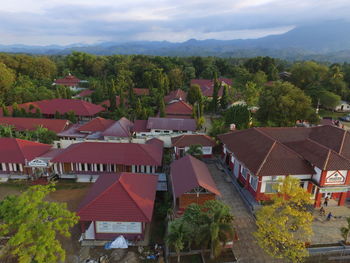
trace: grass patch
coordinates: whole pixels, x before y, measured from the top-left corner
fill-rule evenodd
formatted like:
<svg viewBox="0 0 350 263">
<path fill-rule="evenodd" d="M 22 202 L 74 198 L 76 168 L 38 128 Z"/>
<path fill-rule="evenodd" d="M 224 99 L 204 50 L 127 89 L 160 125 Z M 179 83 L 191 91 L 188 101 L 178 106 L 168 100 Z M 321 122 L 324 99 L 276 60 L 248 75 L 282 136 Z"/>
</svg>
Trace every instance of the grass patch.
<svg viewBox="0 0 350 263">
<path fill-rule="evenodd" d="M 91 185 L 89 184 L 91 183 L 79 183 L 72 181 L 61 180 L 56 183 L 55 188 L 58 190 L 62 190 L 79 189 L 85 188 Z"/>
<path fill-rule="evenodd" d="M 328 110 L 322 109 L 319 110 L 319 115 L 322 117 L 332 117 L 334 119 L 339 119 L 337 118 L 345 116 L 349 113 L 340 112 L 336 112 Z"/>
<path fill-rule="evenodd" d="M 20 191 L 24 191 L 28 189 L 31 185 L 28 181 L 24 180 L 11 180 L 5 183 L 1 183 L 0 186 L 5 187 L 17 189 Z"/>
</svg>

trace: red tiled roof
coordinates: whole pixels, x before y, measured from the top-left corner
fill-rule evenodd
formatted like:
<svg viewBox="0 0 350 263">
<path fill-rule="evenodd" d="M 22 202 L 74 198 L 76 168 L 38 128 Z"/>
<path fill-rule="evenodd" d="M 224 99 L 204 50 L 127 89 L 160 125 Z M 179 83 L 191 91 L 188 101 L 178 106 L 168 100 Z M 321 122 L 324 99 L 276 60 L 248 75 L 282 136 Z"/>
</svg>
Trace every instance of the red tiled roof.
<svg viewBox="0 0 350 263">
<path fill-rule="evenodd" d="M 138 96 L 147 95 L 149 95 L 149 89 L 143 88 L 133 88 L 133 92 Z"/>
<path fill-rule="evenodd" d="M 124 117 L 121 118 L 121 119 L 115 122 L 101 134 L 104 136 L 119 137 L 130 137 L 131 135 L 131 129 L 133 125 L 133 123 L 126 118 Z"/>
<path fill-rule="evenodd" d="M 77 97 L 85 97 L 89 96 L 95 92 L 92 90 L 86 89 L 80 92 L 80 93 L 75 96 Z"/>
<path fill-rule="evenodd" d="M 192 116 L 192 106 L 183 101 L 180 100 L 166 105 L 165 110 L 166 115 L 183 115 Z"/>
<path fill-rule="evenodd" d="M 39 126 L 46 128 L 51 131 L 58 133 L 63 131 L 68 127 L 70 123 L 68 120 L 60 119 L 53 119 L 35 118 L 31 118 L 11 117 L 0 117 L 0 125 L 9 125 L 14 126 L 17 131 L 34 130 Z"/>
<path fill-rule="evenodd" d="M 159 146 L 150 144 L 122 143 L 92 142 L 84 142 L 80 143 L 76 143 L 71 145 L 67 148 L 59 155 L 52 160 L 52 162 L 72 163 L 93 163 L 110 164 L 133 165 L 149 165 L 160 166 L 162 163 L 163 149 L 160 150 Z"/>
<path fill-rule="evenodd" d="M 178 147 L 185 147 L 193 145 L 197 145 L 208 146 L 214 147 L 216 145 L 215 140 L 208 136 L 209 135 L 199 134 L 190 134 L 186 135 L 182 135 L 177 137 L 173 137 L 171 140 L 172 141 L 172 145 Z"/>
<path fill-rule="evenodd" d="M 55 82 L 56 85 L 73 86 L 76 86 L 81 80 L 76 77 L 72 75 L 69 75 L 65 77 L 60 79 L 57 79 Z"/>
<path fill-rule="evenodd" d="M 296 157 L 299 157 L 321 169 L 330 170 L 350 169 L 350 133 L 338 127 L 326 125 L 308 128 L 257 128 L 239 131 L 219 136 L 220 140 L 226 145 L 230 151 L 254 173 L 260 172 L 264 175 L 278 175 L 277 172 L 266 171 L 262 169 L 257 170 L 256 168 L 269 162 L 268 166 L 276 170 L 280 169 L 280 174 L 296 174 L 296 167 L 302 168 L 303 167 Z M 280 145 L 280 151 L 282 146 L 289 149 L 289 156 L 291 151 L 295 155 L 292 159 L 296 162 L 292 168 L 288 166 L 292 164 L 291 160 L 287 165 L 287 152 L 283 153 L 278 153 L 275 148 L 270 145 Z M 276 151 L 274 156 L 273 151 Z"/>
<path fill-rule="evenodd" d="M 190 131 L 195 131 L 196 129 L 196 122 L 194 119 L 190 119 L 170 118 L 162 118 L 150 117 L 148 120 L 146 129 L 166 130 Z"/>
<path fill-rule="evenodd" d="M 322 170 L 350 170 L 350 161 L 343 157 L 339 154 L 332 150 L 316 142 L 309 139 L 306 140 L 295 142 L 286 143 L 286 145 L 302 156 L 311 163 Z"/>
<path fill-rule="evenodd" d="M 35 108 L 39 108 L 42 114 L 49 115 L 55 115 L 57 110 L 60 114 L 64 114 L 70 111 L 74 111 L 77 116 L 93 116 L 105 109 L 102 106 L 93 104 L 82 100 L 76 99 L 52 99 L 50 100 L 45 100 L 30 102 L 19 104 L 19 108 L 24 108 L 27 112 L 30 111 L 30 104 Z M 11 112 L 13 107 L 8 107 Z M 31 110 L 34 114 L 35 109 Z"/>
<path fill-rule="evenodd" d="M 280 142 L 273 139 L 258 128 L 252 128 L 250 129 L 237 131 L 221 135 L 219 135 L 219 138 L 241 163 L 243 163 L 246 168 L 255 175 L 269 176 L 274 175 L 287 175 L 291 174 L 295 175 L 302 174 L 313 174 L 314 172 L 311 166 L 298 154 Z"/>
<path fill-rule="evenodd" d="M 78 128 L 77 127 L 77 131 L 82 132 L 90 132 L 88 133 L 96 132 L 100 132 L 104 131 L 114 123 L 116 122 L 113 120 L 105 119 L 101 117 L 97 117 L 95 118 L 94 118 L 85 124 L 84 124 Z"/>
<path fill-rule="evenodd" d="M 87 136 L 87 134 L 83 133 L 82 133 L 78 130 L 82 125 L 78 123 L 74 124 L 72 124 L 69 128 L 57 134 L 60 137 L 80 138 L 83 138 Z"/>
<path fill-rule="evenodd" d="M 147 122 L 149 121 L 145 120 L 135 120 L 134 123 L 134 125 L 132 129 L 133 132 L 149 132 L 150 130 L 151 129 L 147 129 Z"/>
<path fill-rule="evenodd" d="M 186 101 L 187 95 L 188 94 L 184 91 L 180 89 L 176 89 L 178 90 L 172 91 L 166 96 L 164 98 L 165 103 L 167 104 L 172 101 L 175 100 L 181 100 Z"/>
<path fill-rule="evenodd" d="M 203 96 L 211 97 L 213 96 L 214 86 L 213 80 L 207 79 L 192 79 L 190 83 L 190 85 L 199 85 L 202 92 Z M 222 78 L 218 78 L 218 81 L 227 85 L 232 86 L 232 82 L 230 79 L 220 77 Z M 221 97 L 223 92 L 223 86 L 222 86 L 219 91 L 218 94 L 219 97 Z"/>
<path fill-rule="evenodd" d="M 161 140 L 157 138 L 153 138 L 148 140 L 144 143 L 148 144 L 155 145 L 161 149 L 163 149 L 164 145 L 164 141 Z"/>
<path fill-rule="evenodd" d="M 171 165 L 171 171 L 170 171 L 173 190 L 175 197 L 178 197 L 185 193 L 190 191 L 195 188 L 201 187 L 217 195 L 221 195 L 215 184 L 209 171 L 205 163 L 195 158 L 190 155 L 186 155 L 186 156 L 178 160 L 174 161 Z"/>
<path fill-rule="evenodd" d="M 118 174 L 101 174 L 79 207 L 77 214 L 80 218 L 81 221 L 109 221 L 132 222 L 151 222 L 153 212 L 157 183 L 157 176 L 146 174 L 122 173 Z"/>
<path fill-rule="evenodd" d="M 25 164 L 27 160 L 28 162 L 43 154 L 47 152 L 51 149 L 51 145 L 44 144 L 31 141 L 24 140 L 13 138 L 0 138 L 0 163 L 18 163 Z"/>
</svg>

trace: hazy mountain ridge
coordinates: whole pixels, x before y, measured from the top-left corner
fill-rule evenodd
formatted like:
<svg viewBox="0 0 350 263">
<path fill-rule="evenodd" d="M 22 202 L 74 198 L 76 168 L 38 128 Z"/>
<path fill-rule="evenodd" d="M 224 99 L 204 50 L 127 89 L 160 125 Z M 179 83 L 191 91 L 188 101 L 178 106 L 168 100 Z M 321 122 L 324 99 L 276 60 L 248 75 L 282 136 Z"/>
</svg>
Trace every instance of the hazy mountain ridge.
<svg viewBox="0 0 350 263">
<path fill-rule="evenodd" d="M 273 35 L 257 39 L 237 40 L 216 40 L 212 39 L 204 40 L 199 40 L 191 39 L 185 42 L 179 43 L 173 43 L 165 41 L 145 41 L 122 43 L 118 43 L 108 42 L 91 45 L 76 44 L 67 46 L 54 45 L 46 46 L 4 45 L 0 45 L 0 51 L 4 52 L 25 53 L 52 55 L 61 54 L 68 54 L 74 51 L 80 51 L 100 55 L 125 54 L 139 54 L 152 55 L 175 56 L 215 56 L 226 57 L 230 56 L 239 57 L 270 56 L 291 60 L 308 59 L 313 59 L 337 62 L 350 61 L 350 23 L 341 21 L 335 21 L 318 24 L 298 27 L 286 33 L 279 35 Z"/>
</svg>

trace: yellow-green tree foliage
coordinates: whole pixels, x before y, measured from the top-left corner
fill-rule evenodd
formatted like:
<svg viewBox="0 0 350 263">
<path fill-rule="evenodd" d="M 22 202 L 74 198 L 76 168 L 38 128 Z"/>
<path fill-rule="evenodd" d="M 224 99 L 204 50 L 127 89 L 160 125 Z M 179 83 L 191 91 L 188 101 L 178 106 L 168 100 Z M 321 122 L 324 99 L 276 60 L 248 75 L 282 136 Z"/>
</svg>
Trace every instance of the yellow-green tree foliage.
<svg viewBox="0 0 350 263">
<path fill-rule="evenodd" d="M 258 229 L 255 235 L 260 246 L 270 255 L 276 258 L 282 258 L 290 260 L 292 262 L 302 262 L 308 255 L 306 248 L 306 243 L 310 241 L 312 233 L 311 225 L 313 220 L 313 215 L 307 210 L 311 203 L 310 196 L 304 189 L 299 186 L 299 180 L 289 176 L 284 180 L 275 185 L 277 192 L 272 198 L 272 204 L 263 206 L 257 213 L 257 223 Z"/>
<path fill-rule="evenodd" d="M 10 238 L 6 244 L 0 251 L 1 257 L 14 257 L 20 263 L 32 263 L 65 262 L 65 251 L 57 238 L 58 234 L 69 238 L 70 234 L 69 229 L 75 225 L 78 221 L 78 217 L 72 212 L 68 211 L 66 203 L 49 202 L 44 200 L 47 195 L 55 190 L 52 184 L 44 186 L 35 186 L 31 187 L 20 195 L 16 196 L 9 196 L 0 203 L 0 236 L 9 236 Z"/>
</svg>

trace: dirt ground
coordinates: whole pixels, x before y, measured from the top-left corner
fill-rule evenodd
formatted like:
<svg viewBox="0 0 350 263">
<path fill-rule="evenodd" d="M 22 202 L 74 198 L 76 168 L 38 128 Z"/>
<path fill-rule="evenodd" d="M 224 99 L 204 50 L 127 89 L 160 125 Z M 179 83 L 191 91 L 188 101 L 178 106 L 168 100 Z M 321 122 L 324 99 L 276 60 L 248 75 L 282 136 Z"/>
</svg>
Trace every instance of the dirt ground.
<svg viewBox="0 0 350 263">
<path fill-rule="evenodd" d="M 56 186 L 57 190 L 49 195 L 47 199 L 48 201 L 57 202 L 62 202 L 67 203 L 67 206 L 70 211 L 76 211 L 80 203 L 92 185 L 93 184 L 74 183 L 76 182 L 68 183 L 67 182 L 61 183 L 59 182 Z M 66 251 L 66 263 L 75 263 L 80 250 L 80 245 L 78 241 L 81 234 L 80 229 L 78 224 L 71 231 L 71 237 L 69 238 L 61 237 L 57 238 L 60 240 L 63 247 Z M 26 190 L 30 185 L 25 182 L 19 183 L 8 183 L 0 184 L 0 200 L 3 200 L 6 196 L 11 195 L 17 195 Z"/>
</svg>

